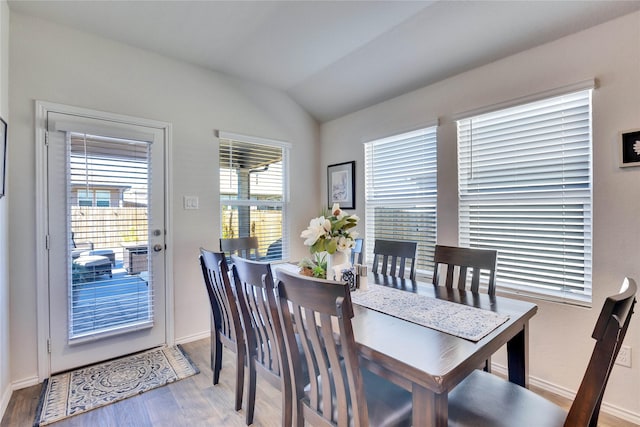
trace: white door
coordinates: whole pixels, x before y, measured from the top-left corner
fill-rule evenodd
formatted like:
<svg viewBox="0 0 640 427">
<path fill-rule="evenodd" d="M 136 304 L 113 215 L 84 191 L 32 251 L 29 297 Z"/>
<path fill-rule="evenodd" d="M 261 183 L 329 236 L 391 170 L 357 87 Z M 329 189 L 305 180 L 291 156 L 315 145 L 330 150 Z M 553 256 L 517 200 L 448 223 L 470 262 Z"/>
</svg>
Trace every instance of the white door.
<svg viewBox="0 0 640 427">
<path fill-rule="evenodd" d="M 49 111 L 47 115 L 47 224 L 48 232 L 50 373 L 59 372 L 164 344 L 166 340 L 165 319 L 165 194 L 164 177 L 165 135 L 162 129 Z"/>
</svg>

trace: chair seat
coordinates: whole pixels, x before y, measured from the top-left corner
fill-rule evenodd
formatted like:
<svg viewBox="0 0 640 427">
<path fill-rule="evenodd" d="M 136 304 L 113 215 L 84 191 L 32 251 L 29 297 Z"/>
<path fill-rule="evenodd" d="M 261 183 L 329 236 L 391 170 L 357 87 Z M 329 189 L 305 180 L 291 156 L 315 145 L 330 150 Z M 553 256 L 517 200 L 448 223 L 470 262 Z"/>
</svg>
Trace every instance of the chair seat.
<svg viewBox="0 0 640 427">
<path fill-rule="evenodd" d="M 412 421 L 412 397 L 411 393 L 365 369 L 361 369 L 365 392 L 370 425 L 373 426 L 410 426 Z"/>
<path fill-rule="evenodd" d="M 411 426 L 412 416 L 412 397 L 411 393 L 388 381 L 366 369 L 361 369 L 362 377 L 366 399 L 370 426 L 374 427 L 381 426 L 389 427 L 394 426 Z M 309 400 L 310 386 L 305 387 L 305 393 L 307 400 Z M 346 375 L 344 363 L 340 363 L 343 370 L 343 375 Z M 337 405 L 334 400 L 333 405 L 337 412 Z M 352 405 L 348 405 L 350 414 Z M 320 385 L 322 380 L 318 378 Z M 335 395 L 332 395 L 332 399 L 335 399 Z M 337 417 L 337 413 L 334 413 L 334 417 Z"/>
<path fill-rule="evenodd" d="M 544 427 L 563 426 L 568 413 L 553 403 L 525 388 L 483 371 L 476 370 L 449 393 L 449 427 L 471 426 L 476 427 Z"/>
</svg>

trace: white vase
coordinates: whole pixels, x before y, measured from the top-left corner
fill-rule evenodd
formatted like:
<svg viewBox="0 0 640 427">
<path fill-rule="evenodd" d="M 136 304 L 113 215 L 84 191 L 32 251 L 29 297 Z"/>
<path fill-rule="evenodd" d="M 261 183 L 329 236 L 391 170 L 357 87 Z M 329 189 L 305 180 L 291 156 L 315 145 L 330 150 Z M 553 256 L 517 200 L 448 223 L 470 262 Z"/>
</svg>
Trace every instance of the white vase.
<svg viewBox="0 0 640 427">
<path fill-rule="evenodd" d="M 342 278 L 336 276 L 336 272 L 334 271 L 334 267 L 344 264 L 349 262 L 350 254 L 350 249 L 343 252 L 341 251 L 337 251 L 333 254 L 328 254 L 327 259 L 327 280 L 339 280 Z"/>
</svg>

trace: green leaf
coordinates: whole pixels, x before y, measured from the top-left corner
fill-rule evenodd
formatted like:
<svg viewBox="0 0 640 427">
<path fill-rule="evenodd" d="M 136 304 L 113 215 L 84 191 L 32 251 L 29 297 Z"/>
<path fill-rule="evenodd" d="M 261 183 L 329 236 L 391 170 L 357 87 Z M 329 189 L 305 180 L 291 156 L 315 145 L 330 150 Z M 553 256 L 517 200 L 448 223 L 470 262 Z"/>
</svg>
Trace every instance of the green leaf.
<svg viewBox="0 0 640 427">
<path fill-rule="evenodd" d="M 319 278 L 326 278 L 326 268 L 322 268 L 321 266 L 317 266 L 312 269 L 312 273 L 314 277 Z"/>
<path fill-rule="evenodd" d="M 347 222 L 347 219 L 345 218 L 341 218 L 343 219 L 339 220 L 332 224 L 332 231 L 334 231 L 339 230 L 343 228 Z"/>
<path fill-rule="evenodd" d="M 310 251 L 312 252 L 310 253 L 320 252 L 324 251 L 324 239 L 318 239 L 311 247 Z"/>
<path fill-rule="evenodd" d="M 331 239 L 326 242 L 325 248 L 328 253 L 331 254 L 335 253 L 337 249 L 337 243 L 336 239 Z"/>
</svg>

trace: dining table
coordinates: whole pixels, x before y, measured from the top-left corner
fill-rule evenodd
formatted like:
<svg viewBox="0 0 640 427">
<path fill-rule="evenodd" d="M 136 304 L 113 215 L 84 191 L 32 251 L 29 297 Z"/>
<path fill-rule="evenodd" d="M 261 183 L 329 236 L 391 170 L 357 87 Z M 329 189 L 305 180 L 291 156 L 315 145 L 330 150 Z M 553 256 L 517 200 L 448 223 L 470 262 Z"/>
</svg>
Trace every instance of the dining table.
<svg viewBox="0 0 640 427">
<path fill-rule="evenodd" d="M 529 321 L 537 311 L 536 304 L 510 298 L 449 288 L 424 282 L 369 273 L 368 283 L 414 293 L 416 299 L 426 297 L 446 302 L 460 304 L 500 315 L 504 317 L 499 325 L 478 340 L 471 340 L 423 325 L 358 303 L 358 289 L 352 295 L 355 316 L 352 320 L 354 334 L 363 367 L 389 380 L 411 392 L 413 401 L 413 426 L 446 426 L 448 422 L 448 393 L 506 344 L 509 381 L 528 388 L 528 349 Z"/>
</svg>

